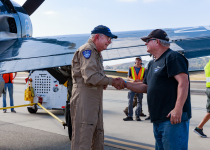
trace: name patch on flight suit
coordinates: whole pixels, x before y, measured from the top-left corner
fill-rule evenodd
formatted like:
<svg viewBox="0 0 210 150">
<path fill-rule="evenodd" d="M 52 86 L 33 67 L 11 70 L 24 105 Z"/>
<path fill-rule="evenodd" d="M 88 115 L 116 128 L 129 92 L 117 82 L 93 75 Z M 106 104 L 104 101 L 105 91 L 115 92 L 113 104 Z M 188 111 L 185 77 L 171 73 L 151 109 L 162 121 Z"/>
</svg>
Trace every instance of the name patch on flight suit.
<svg viewBox="0 0 210 150">
<path fill-rule="evenodd" d="M 87 59 L 89 59 L 91 55 L 91 50 L 86 50 L 82 52 L 84 57 Z"/>
</svg>

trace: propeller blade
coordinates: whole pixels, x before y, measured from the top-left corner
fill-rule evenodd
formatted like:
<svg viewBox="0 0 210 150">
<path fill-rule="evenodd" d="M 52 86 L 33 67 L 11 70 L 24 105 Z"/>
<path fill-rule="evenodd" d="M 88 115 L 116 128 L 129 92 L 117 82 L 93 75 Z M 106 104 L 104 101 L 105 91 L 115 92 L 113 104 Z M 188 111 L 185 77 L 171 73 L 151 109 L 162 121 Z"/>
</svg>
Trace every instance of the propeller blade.
<svg viewBox="0 0 210 150">
<path fill-rule="evenodd" d="M 22 8 L 23 7 L 28 14 L 30 16 L 41 4 L 45 1 L 43 0 L 28 0 L 23 4 Z"/>
</svg>

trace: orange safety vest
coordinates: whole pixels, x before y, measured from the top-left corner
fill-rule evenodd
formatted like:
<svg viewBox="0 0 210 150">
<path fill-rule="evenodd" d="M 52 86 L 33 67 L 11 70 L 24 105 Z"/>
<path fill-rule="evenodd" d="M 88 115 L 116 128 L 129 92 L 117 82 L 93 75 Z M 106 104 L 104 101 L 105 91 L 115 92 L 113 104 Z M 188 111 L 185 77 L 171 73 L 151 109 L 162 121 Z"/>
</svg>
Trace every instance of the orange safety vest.
<svg viewBox="0 0 210 150">
<path fill-rule="evenodd" d="M 134 67 L 134 66 L 129 68 L 131 69 L 131 76 L 133 80 L 134 80 L 138 79 L 142 81 L 143 79 L 144 74 L 145 70 L 145 68 L 141 67 L 140 72 L 139 70 L 138 76 Z"/>
<path fill-rule="evenodd" d="M 12 84 L 13 82 L 13 78 L 14 80 L 13 75 L 13 73 L 9 73 L 7 74 L 3 74 L 3 78 L 6 84 L 7 83 L 9 82 L 9 78 Z"/>
</svg>

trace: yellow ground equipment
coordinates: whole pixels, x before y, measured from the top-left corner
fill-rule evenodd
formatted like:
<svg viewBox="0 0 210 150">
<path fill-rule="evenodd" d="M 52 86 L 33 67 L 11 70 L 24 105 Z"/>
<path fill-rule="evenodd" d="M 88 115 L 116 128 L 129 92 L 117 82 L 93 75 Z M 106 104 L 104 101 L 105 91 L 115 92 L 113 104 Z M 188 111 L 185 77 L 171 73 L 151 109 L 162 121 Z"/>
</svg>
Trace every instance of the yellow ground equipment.
<svg viewBox="0 0 210 150">
<path fill-rule="evenodd" d="M 24 104 L 29 104 L 33 102 L 34 103 L 39 103 L 48 110 L 65 110 L 66 101 L 67 97 L 67 87 L 63 86 L 63 82 L 66 86 L 67 82 L 65 79 L 61 84 L 59 80 L 58 80 L 46 70 L 34 70 L 29 76 L 29 82 L 27 82 L 25 89 L 25 99 Z M 36 113 L 38 109 L 42 109 L 41 108 L 38 104 L 37 106 L 28 106 L 27 108 L 29 112 L 30 113 Z"/>
<path fill-rule="evenodd" d="M 25 91 L 24 100 L 29 102 L 28 103 L 28 104 L 33 103 L 34 91 L 32 85 L 32 80 L 30 77 L 30 79 L 27 83 L 27 87 Z"/>
<path fill-rule="evenodd" d="M 67 124 L 56 116 L 50 112 L 39 103 L 30 103 L 32 104 L 27 104 L 23 105 L 13 106 L 0 108 L 0 110 L 14 108 L 23 107 L 31 105 L 38 105 L 45 111 L 50 115 L 61 123 L 64 127 L 64 129 L 66 125 L 67 127 Z"/>
</svg>

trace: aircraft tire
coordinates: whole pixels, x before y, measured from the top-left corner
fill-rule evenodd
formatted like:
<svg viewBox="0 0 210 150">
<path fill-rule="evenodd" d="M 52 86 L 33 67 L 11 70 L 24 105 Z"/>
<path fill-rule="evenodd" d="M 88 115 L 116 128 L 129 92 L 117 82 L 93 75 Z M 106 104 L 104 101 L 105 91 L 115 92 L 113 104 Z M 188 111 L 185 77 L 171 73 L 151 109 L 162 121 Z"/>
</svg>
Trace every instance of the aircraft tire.
<svg viewBox="0 0 210 150">
<path fill-rule="evenodd" d="M 29 113 L 36 113 L 37 111 L 37 109 L 32 109 L 34 108 L 27 107 Z"/>
</svg>

